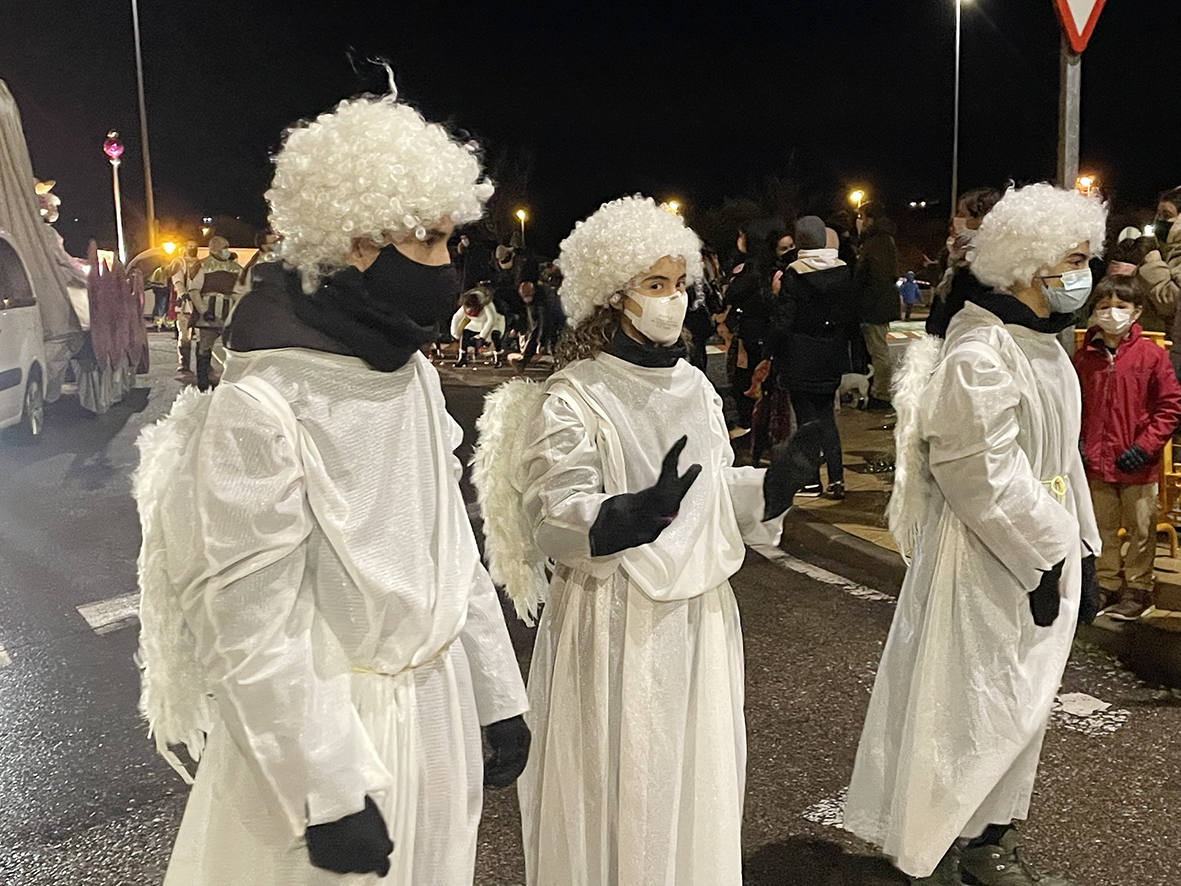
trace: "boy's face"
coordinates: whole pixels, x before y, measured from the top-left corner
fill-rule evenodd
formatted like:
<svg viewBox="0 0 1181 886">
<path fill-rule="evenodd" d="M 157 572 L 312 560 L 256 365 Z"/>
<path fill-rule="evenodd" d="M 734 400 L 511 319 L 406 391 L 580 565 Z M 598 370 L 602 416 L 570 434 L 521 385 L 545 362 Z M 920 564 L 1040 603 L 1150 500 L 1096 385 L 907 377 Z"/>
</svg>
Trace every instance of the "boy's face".
<svg viewBox="0 0 1181 886">
<path fill-rule="evenodd" d="M 1094 310 L 1096 314 L 1105 310 L 1122 313 L 1126 312 L 1131 317 L 1130 322 L 1134 323 L 1138 321 L 1143 310 L 1131 302 L 1126 301 L 1114 295 L 1109 295 L 1101 298 L 1095 303 Z"/>
</svg>

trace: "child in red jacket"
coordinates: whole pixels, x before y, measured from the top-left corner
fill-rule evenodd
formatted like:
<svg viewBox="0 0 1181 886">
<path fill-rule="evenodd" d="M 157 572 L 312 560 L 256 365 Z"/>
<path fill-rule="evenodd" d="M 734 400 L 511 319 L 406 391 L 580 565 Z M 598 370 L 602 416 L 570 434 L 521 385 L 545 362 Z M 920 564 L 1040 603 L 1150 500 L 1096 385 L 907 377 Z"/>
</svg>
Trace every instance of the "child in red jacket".
<svg viewBox="0 0 1181 886">
<path fill-rule="evenodd" d="M 1181 417 L 1181 389 L 1166 350 L 1144 337 L 1138 321 L 1145 297 L 1136 277 L 1108 276 L 1095 287 L 1093 322 L 1073 360 L 1083 393 L 1082 449 L 1103 550 L 1097 560 L 1097 575 L 1105 596 L 1105 613 L 1114 620 L 1138 620 L 1152 605 L 1158 500 L 1157 487 L 1159 456 Z M 1122 527 L 1127 531 L 1128 552 L 1122 559 L 1123 582 L 1121 587 L 1121 544 L 1117 534 Z"/>
</svg>

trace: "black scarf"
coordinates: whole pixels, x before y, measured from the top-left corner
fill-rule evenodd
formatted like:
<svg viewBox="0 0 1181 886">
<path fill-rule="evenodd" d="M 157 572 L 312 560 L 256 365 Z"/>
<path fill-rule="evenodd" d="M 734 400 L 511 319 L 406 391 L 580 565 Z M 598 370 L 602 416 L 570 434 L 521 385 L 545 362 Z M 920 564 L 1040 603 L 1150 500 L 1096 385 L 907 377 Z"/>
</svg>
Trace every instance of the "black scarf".
<svg viewBox="0 0 1181 886">
<path fill-rule="evenodd" d="M 677 361 L 687 356 L 687 350 L 683 342 L 679 340 L 671 346 L 663 346 L 652 343 L 643 344 L 631 338 L 621 327 L 604 351 L 631 364 L 649 368 L 666 368 L 674 366 Z"/>
<path fill-rule="evenodd" d="M 1028 306 L 1009 294 L 990 290 L 981 290 L 971 294 L 968 299 L 997 316 L 1003 323 L 1022 326 L 1041 333 L 1056 334 L 1074 324 L 1074 313 L 1053 313 L 1044 318 L 1039 316 Z"/>
<path fill-rule="evenodd" d="M 436 331 L 415 322 L 389 299 L 380 298 L 371 294 L 360 271 L 350 266 L 328 277 L 311 296 L 290 298 L 292 309 L 300 321 L 348 347 L 350 351 L 374 369 L 385 372 L 392 372 L 404 366 L 414 353 L 434 339 Z"/>
</svg>

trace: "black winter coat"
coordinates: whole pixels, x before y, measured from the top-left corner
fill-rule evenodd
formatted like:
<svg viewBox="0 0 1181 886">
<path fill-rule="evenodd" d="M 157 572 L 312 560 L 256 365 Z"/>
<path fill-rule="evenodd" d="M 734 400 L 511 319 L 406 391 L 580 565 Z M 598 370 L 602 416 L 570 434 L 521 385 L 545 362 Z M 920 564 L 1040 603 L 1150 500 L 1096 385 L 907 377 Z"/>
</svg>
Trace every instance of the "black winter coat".
<svg viewBox="0 0 1181 886">
<path fill-rule="evenodd" d="M 848 369 L 848 344 L 850 329 L 856 327 L 857 313 L 852 267 L 839 267 L 802 273 L 790 267 L 782 278 L 780 293 L 772 319 L 773 334 L 771 343 L 777 376 L 785 381 L 791 391 L 819 394 L 833 394 L 839 386 L 841 377 Z"/>
</svg>

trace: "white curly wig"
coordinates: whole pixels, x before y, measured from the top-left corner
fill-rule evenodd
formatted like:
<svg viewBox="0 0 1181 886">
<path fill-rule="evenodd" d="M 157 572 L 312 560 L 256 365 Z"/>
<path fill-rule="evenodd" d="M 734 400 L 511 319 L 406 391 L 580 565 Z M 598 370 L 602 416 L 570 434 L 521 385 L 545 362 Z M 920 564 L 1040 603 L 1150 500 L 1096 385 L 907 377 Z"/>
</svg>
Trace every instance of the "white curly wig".
<svg viewBox="0 0 1181 886">
<path fill-rule="evenodd" d="M 576 326 L 591 316 L 596 307 L 608 304 L 613 295 L 624 290 L 632 279 L 666 256 L 685 260 L 687 279 L 690 285 L 702 278 L 701 241 L 680 217 L 658 206 L 653 199 L 635 195 L 605 203 L 589 217 L 577 223 L 573 231 L 562 241 L 557 263 L 564 277 L 559 292 L 563 307 L 572 325 Z"/>
<path fill-rule="evenodd" d="M 324 275 L 344 266 L 353 237 L 367 237 L 378 243 L 410 234 L 424 239 L 427 227 L 447 216 L 458 226 L 479 219 L 494 188 L 482 175 L 477 145 L 455 142 L 443 126 L 427 122 L 417 110 L 397 100 L 395 90 L 385 96 L 364 96 L 343 101 L 334 109 L 290 128 L 276 157 L 273 183 L 267 194 L 272 228 L 283 235 L 283 258 L 302 273 L 306 286 L 312 286 Z"/>
<path fill-rule="evenodd" d="M 1089 240 L 1093 254 L 1101 256 L 1106 233 L 1107 207 L 1099 199 L 1085 196 L 1077 191 L 1058 188 L 1045 182 L 1009 190 L 984 218 L 973 240 L 970 255 L 972 273 L 983 283 L 1005 291 L 1028 285 L 1041 270 L 1059 264 L 1072 248 Z"/>
</svg>

